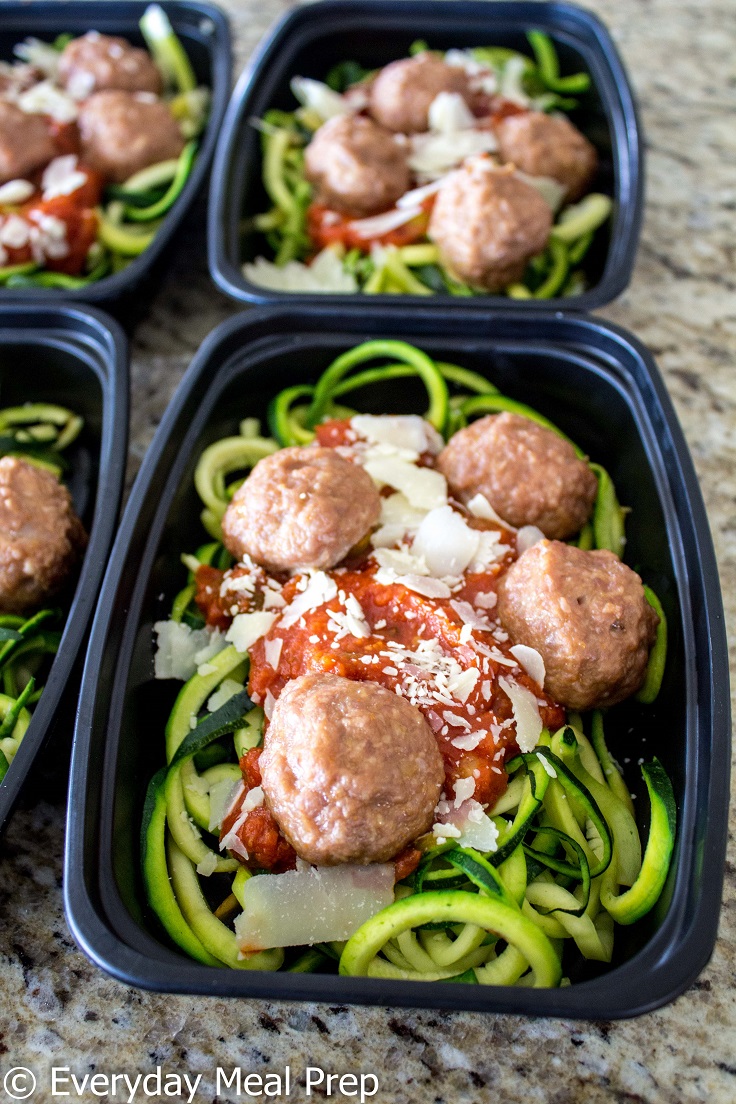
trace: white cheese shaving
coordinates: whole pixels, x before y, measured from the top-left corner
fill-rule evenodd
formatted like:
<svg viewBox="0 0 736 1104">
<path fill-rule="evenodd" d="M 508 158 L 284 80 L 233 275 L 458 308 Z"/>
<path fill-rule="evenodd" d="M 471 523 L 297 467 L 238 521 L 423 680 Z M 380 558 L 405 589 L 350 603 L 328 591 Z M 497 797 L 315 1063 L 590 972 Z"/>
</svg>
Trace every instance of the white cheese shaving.
<svg viewBox="0 0 736 1104">
<path fill-rule="evenodd" d="M 532 693 L 512 680 L 501 676 L 498 681 L 499 686 L 507 695 L 511 701 L 516 733 L 516 742 L 521 752 L 532 752 L 536 746 L 543 727 L 536 699 Z"/>
<path fill-rule="evenodd" d="M 84 185 L 87 181 L 87 175 L 78 169 L 78 160 L 75 154 L 70 154 L 55 158 L 49 163 L 44 171 L 41 184 L 44 201 L 63 195 L 69 195 Z"/>
<path fill-rule="evenodd" d="M 460 514 L 448 505 L 442 505 L 428 512 L 419 527 L 412 547 L 414 551 L 425 559 L 431 575 L 437 578 L 460 575 L 474 559 L 479 547 L 479 533 L 470 528 Z"/>
<path fill-rule="evenodd" d="M 207 703 L 207 709 L 211 714 L 223 706 L 233 697 L 243 689 L 242 685 L 233 679 L 225 678 L 217 689 L 210 697 Z"/>
<path fill-rule="evenodd" d="M 430 448 L 430 437 L 427 430 L 432 428 L 424 419 L 417 415 L 355 415 L 349 423 L 358 435 L 373 443 L 391 445 L 397 448 L 412 450 L 417 456 Z"/>
<path fill-rule="evenodd" d="M 238 614 L 234 619 L 226 635 L 226 640 L 235 645 L 238 652 L 245 654 L 259 638 L 265 635 L 269 631 L 278 615 L 267 611 L 256 611 L 258 612 Z"/>
<path fill-rule="evenodd" d="M 24 179 L 14 179 L 0 186 L 0 204 L 14 205 L 23 203 L 32 196 L 35 190 L 33 184 Z"/>
<path fill-rule="evenodd" d="M 448 680 L 448 687 L 453 697 L 462 702 L 465 702 L 474 688 L 480 676 L 479 668 L 471 667 Z"/>
<path fill-rule="evenodd" d="M 523 644 L 513 645 L 509 650 L 511 654 L 516 658 L 519 664 L 534 681 L 541 687 L 543 687 L 546 674 L 544 660 L 540 653 L 535 649 Z"/>
<path fill-rule="evenodd" d="M 405 537 L 414 534 L 425 516 L 425 512 L 412 507 L 404 495 L 397 492 L 381 499 L 381 514 L 379 528 L 372 534 L 371 541 L 374 548 L 389 547 L 398 543 Z"/>
<path fill-rule="evenodd" d="M 264 650 L 266 662 L 273 670 L 277 671 L 283 646 L 283 639 L 279 637 L 264 640 Z"/>
<path fill-rule="evenodd" d="M 193 630 L 183 623 L 168 620 L 155 623 L 153 628 L 156 639 L 156 650 L 154 658 L 154 671 L 156 679 L 176 679 L 186 682 L 195 672 L 198 665 L 197 656 L 210 645 L 212 635 L 207 629 Z"/>
<path fill-rule="evenodd" d="M 519 529 L 517 533 L 517 549 L 520 555 L 527 550 L 536 544 L 545 539 L 543 532 L 537 526 L 529 525 Z"/>
<path fill-rule="evenodd" d="M 557 772 L 547 759 L 541 752 L 537 752 L 537 756 L 545 771 L 551 778 L 557 778 Z"/>
<path fill-rule="evenodd" d="M 382 213 L 361 219 L 351 220 L 348 228 L 359 237 L 366 239 L 377 238 L 394 230 L 412 220 L 422 213 L 421 207 L 401 206 Z"/>
<path fill-rule="evenodd" d="M 295 261 L 290 261 L 285 265 L 279 266 L 261 256 L 257 257 L 253 262 L 246 262 L 243 266 L 244 276 L 254 285 L 278 291 L 350 294 L 358 292 L 358 284 L 355 276 L 344 269 L 341 258 L 329 247 L 321 251 L 310 265 Z"/>
<path fill-rule="evenodd" d="M 405 461 L 396 461 L 389 459 L 370 460 L 363 465 L 378 487 L 389 486 L 405 495 L 411 506 L 428 511 L 447 503 L 447 486 L 445 478 L 439 472 L 429 468 L 420 468 Z"/>
<path fill-rule="evenodd" d="M 209 790 L 210 806 L 209 831 L 219 833 L 222 824 L 226 816 L 242 793 L 244 786 L 242 780 L 233 782 L 231 779 L 227 778 L 214 784 Z"/>
<path fill-rule="evenodd" d="M 305 107 L 313 111 L 324 121 L 343 115 L 351 114 L 360 109 L 361 105 L 360 100 L 355 97 L 348 99 L 338 93 L 322 82 L 313 79 L 300 76 L 294 76 L 290 83 L 291 90 L 298 101 Z"/>
<path fill-rule="evenodd" d="M 60 89 L 50 80 L 45 80 L 34 85 L 18 97 L 17 106 L 26 113 L 48 115 L 56 121 L 63 123 L 72 122 L 77 119 L 78 111 L 76 103 L 72 97 Z"/>
<path fill-rule="evenodd" d="M 467 800 L 471 798 L 475 792 L 476 786 L 475 779 L 471 776 L 467 777 L 462 777 L 457 779 L 454 784 L 454 808 L 458 809 Z"/>
<path fill-rule="evenodd" d="M 458 93 L 444 91 L 438 93 L 430 105 L 428 112 L 428 120 L 429 130 L 439 133 L 452 135 L 459 131 L 473 129 L 476 124 L 476 120 L 469 108 L 463 96 Z"/>
<path fill-rule="evenodd" d="M 284 628 L 290 628 L 306 613 L 319 608 L 336 597 L 338 589 L 335 581 L 322 571 L 313 571 L 304 577 L 306 586 L 292 601 L 285 609 L 281 617 L 280 625 Z"/>
<path fill-rule="evenodd" d="M 500 517 L 491 505 L 487 498 L 479 492 L 468 501 L 467 506 L 468 510 L 476 517 L 492 521 L 507 529 L 512 530 L 515 528 Z"/>
<path fill-rule="evenodd" d="M 197 865 L 196 870 L 198 874 L 204 877 L 209 877 L 216 871 L 218 860 L 214 852 L 208 850 L 205 856 Z"/>
<path fill-rule="evenodd" d="M 348 864 L 300 869 L 277 875 L 255 875 L 244 884 L 244 910 L 235 921 L 235 930 L 239 945 L 244 953 L 272 947 L 312 945 L 316 943 L 346 940 L 368 919 L 393 902 L 395 870 L 392 862 L 363 866 Z"/>
</svg>

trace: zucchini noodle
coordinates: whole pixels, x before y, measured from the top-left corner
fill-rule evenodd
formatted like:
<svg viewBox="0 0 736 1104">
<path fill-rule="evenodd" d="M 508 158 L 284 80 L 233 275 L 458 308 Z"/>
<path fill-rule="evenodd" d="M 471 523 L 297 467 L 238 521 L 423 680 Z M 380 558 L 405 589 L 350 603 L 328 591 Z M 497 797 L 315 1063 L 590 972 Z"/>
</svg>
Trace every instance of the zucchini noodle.
<svg viewBox="0 0 736 1104">
<path fill-rule="evenodd" d="M 665 884 L 675 838 L 676 818 L 672 785 L 657 759 L 641 768 L 651 807 L 650 830 L 643 850 L 630 792 L 606 745 L 602 713 L 568 714 L 568 722 L 555 731 L 543 730 L 533 751 L 520 753 L 505 763 L 510 783 L 489 814 L 497 834 L 495 849 L 484 852 L 427 834 L 415 842 L 422 855 L 416 870 L 395 887 L 395 901 L 362 923 L 345 942 L 241 953 L 237 939 L 237 919 L 247 907 L 251 870 L 219 848 L 215 795 L 241 785 L 240 759 L 262 743 L 264 712 L 247 696 L 248 658 L 227 644 L 192 675 L 179 691 L 166 727 L 166 765 L 152 778 L 145 803 L 142 831 L 143 874 L 149 903 L 171 940 L 194 959 L 211 966 L 303 972 L 337 970 L 341 975 L 488 985 L 557 987 L 580 959 L 610 964 L 616 924 L 633 924 L 655 905 Z M 315 382 L 289 386 L 273 397 L 268 416 L 275 439 L 261 437 L 259 424 L 251 419 L 241 424 L 241 434 L 209 444 L 196 463 L 194 478 L 208 532 L 219 525 L 233 490 L 229 481 L 284 444 L 308 444 L 322 419 L 345 410 L 336 400 L 361 389 L 385 385 L 386 381 L 418 377 L 427 388 L 431 424 L 450 436 L 454 421 L 509 410 L 563 434 L 541 413 L 505 395 L 472 369 L 436 360 L 402 341 L 368 341 L 336 357 Z M 623 549 L 623 514 L 610 475 L 593 463 L 599 486 L 592 524 L 585 535 L 586 547 Z M 640 698 L 648 704 L 656 698 L 666 663 L 666 620 L 656 595 L 647 587 L 647 599 L 661 615 L 661 626 Z M 194 602 L 194 575 L 174 599 L 171 619 L 195 628 L 204 624 Z M 182 558 L 190 568 L 231 562 L 217 540 Z"/>
</svg>

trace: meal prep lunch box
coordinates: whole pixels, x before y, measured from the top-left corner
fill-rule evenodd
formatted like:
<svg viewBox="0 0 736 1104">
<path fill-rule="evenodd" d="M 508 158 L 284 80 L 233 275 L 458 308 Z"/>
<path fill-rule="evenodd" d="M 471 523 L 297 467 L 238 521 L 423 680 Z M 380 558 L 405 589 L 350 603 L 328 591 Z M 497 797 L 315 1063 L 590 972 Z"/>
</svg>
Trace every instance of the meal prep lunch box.
<svg viewBox="0 0 736 1104">
<path fill-rule="evenodd" d="M 262 45 L 241 77 L 228 109 L 212 172 L 208 229 L 209 264 L 212 277 L 223 292 L 242 302 L 266 303 L 280 301 L 353 305 L 356 295 L 314 294 L 272 291 L 252 284 L 243 274 L 242 265 L 262 251 L 264 239 L 254 232 L 244 236 L 242 223 L 271 205 L 262 186 L 260 136 L 250 121 L 272 108 L 292 111 L 297 104 L 290 90 L 290 79 L 297 75 L 323 80 L 330 69 L 341 61 L 356 59 L 366 68 L 376 68 L 407 55 L 410 45 L 418 38 L 439 49 L 499 45 L 531 53 L 525 32 L 537 28 L 553 38 L 563 72 L 588 71 L 593 83 L 570 118 L 598 147 L 601 164 L 594 188 L 612 195 L 614 206 L 609 236 L 599 233 L 584 262 L 589 288 L 575 298 L 556 301 L 575 310 L 587 310 L 612 300 L 629 284 L 642 217 L 643 185 L 641 136 L 632 91 L 611 37 L 595 15 L 568 3 L 498 2 L 491 0 L 434 0 L 430 5 L 417 0 L 327 0 L 295 9 L 282 20 Z M 537 310 L 539 301 L 484 295 L 460 300 L 464 309 L 482 311 L 503 305 L 516 310 Z M 386 295 L 360 295 L 360 301 L 366 308 L 386 302 Z M 427 303 L 425 297 L 408 295 L 401 298 L 408 307 Z"/>
<path fill-rule="evenodd" d="M 228 21 L 221 9 L 205 0 L 161 0 L 161 5 L 185 48 L 199 81 L 207 85 L 212 93 L 210 116 L 189 178 L 151 244 L 125 268 L 98 281 L 73 290 L 54 288 L 0 288 L 0 300 L 34 299 L 52 302 L 61 299 L 97 303 L 117 299 L 134 290 L 157 266 L 174 240 L 206 179 L 230 93 L 231 83 L 231 45 Z M 148 5 L 147 0 L 74 0 L 62 4 L 45 0 L 5 0 L 0 7 L 0 59 L 13 60 L 13 46 L 30 35 L 48 42 L 62 34 L 80 35 L 90 30 L 113 35 L 122 35 L 138 46 L 145 45 L 138 22 Z"/>
<path fill-rule="evenodd" d="M 65 875 L 65 904 L 72 933 L 91 960 L 124 982 L 155 990 L 229 996 L 432 1007 L 601 1019 L 636 1015 L 670 1001 L 690 983 L 707 962 L 715 941 L 726 840 L 730 733 L 727 650 L 717 571 L 701 496 L 682 432 L 651 356 L 633 337 L 605 322 L 559 312 L 455 311 L 451 314 L 394 303 L 378 313 L 352 308 L 276 307 L 239 315 L 220 326 L 203 344 L 162 421 L 131 496 L 110 563 L 88 653 L 73 752 Z M 586 963 L 567 988 L 549 989 L 390 981 L 320 974 L 274 973 L 207 967 L 190 960 L 171 945 L 146 905 L 140 869 L 140 823 L 147 780 L 163 761 L 163 731 L 177 686 L 153 680 L 153 622 L 168 616 L 171 599 L 182 584 L 180 554 L 201 544 L 200 505 L 191 479 L 202 450 L 252 416 L 264 419 L 269 400 L 284 386 L 314 381 L 335 356 L 365 339 L 395 337 L 488 376 L 506 395 L 531 402 L 609 470 L 622 501 L 631 508 L 626 559 L 660 595 L 670 626 L 670 650 L 663 689 L 653 707 L 630 702 L 616 708 L 606 722 L 612 752 L 622 761 L 644 823 L 649 806 L 635 766 L 640 757 L 658 756 L 672 780 L 679 812 L 674 861 L 661 900 L 643 921 L 617 931 L 613 964 L 603 968 Z M 402 379 L 366 395 L 372 412 L 418 412 L 424 408 L 420 385 Z"/>
<path fill-rule="evenodd" d="M 0 303 L 0 399 L 3 407 L 34 403 L 55 403 L 69 408 L 84 418 L 83 432 L 68 452 L 72 470 L 65 476 L 75 507 L 90 537 L 71 604 L 65 611 L 62 640 L 27 731 L 0 788 L 0 828 L 6 822 L 28 775 L 43 748 L 85 638 L 116 529 L 127 455 L 128 411 L 127 343 L 118 325 L 98 311 L 70 305 L 54 306 Z"/>
</svg>

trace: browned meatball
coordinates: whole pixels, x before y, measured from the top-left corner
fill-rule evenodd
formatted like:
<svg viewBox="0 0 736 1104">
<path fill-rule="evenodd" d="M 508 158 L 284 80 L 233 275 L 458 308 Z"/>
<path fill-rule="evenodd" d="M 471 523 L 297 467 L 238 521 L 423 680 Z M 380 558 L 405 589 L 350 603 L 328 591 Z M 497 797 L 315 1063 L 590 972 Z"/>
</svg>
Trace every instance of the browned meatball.
<svg viewBox="0 0 736 1104">
<path fill-rule="evenodd" d="M 323 569 L 336 565 L 369 531 L 380 516 L 380 497 L 370 477 L 362 467 L 340 456 L 334 449 L 309 446 L 285 448 L 259 461 L 233 497 L 222 521 L 224 545 L 238 561 L 246 553 L 272 572 L 311 567 Z"/>
<path fill-rule="evenodd" d="M 443 92 L 457 93 L 470 100 L 467 73 L 461 68 L 451 66 L 435 54 L 426 52 L 411 58 L 395 61 L 383 68 L 373 82 L 370 89 L 370 112 L 379 123 L 393 131 L 409 134 L 428 130 L 428 110 L 436 96 Z"/>
<path fill-rule="evenodd" d="M 266 801 L 282 832 L 299 856 L 315 864 L 367 863 L 388 861 L 430 827 L 444 778 L 443 762 L 434 735 L 419 710 L 404 699 L 373 682 L 355 682 L 337 675 L 307 674 L 287 684 L 276 703 L 259 762 Z"/>
<path fill-rule="evenodd" d="M 134 47 L 124 38 L 106 35 L 93 31 L 69 42 L 62 52 L 59 63 L 59 81 L 71 94 L 80 99 L 85 98 L 94 92 L 113 89 L 134 92 L 148 92 L 159 94 L 162 89 L 161 73 L 146 50 Z"/>
<path fill-rule="evenodd" d="M 555 541 L 544 540 L 531 547 L 515 562 L 499 582 L 497 611 L 500 621 L 514 641 L 535 648 L 543 657 L 546 670 L 544 689 L 561 704 L 576 710 L 608 707 L 634 694 L 642 685 L 659 618 L 647 601 L 640 577 L 609 551 L 587 551 Z"/>
<path fill-rule="evenodd" d="M 454 434 L 438 458 L 437 465 L 457 498 L 466 501 L 479 493 L 485 496 L 499 516 L 513 526 L 535 525 L 549 538 L 564 539 L 577 533 L 589 518 L 597 491 L 597 481 L 588 464 L 578 458 L 572 446 L 553 431 L 517 414 L 506 412 L 482 418 Z"/>
<path fill-rule="evenodd" d="M 56 156 L 56 149 L 51 139 L 46 121 L 41 115 L 29 114 L 9 102 L 0 99 L 0 184 L 25 176 L 46 164 Z"/>
<path fill-rule="evenodd" d="M 152 164 L 178 157 L 183 149 L 184 141 L 178 124 L 166 104 L 147 93 L 133 93 L 113 90 L 95 93 L 80 107 L 79 120 L 83 161 L 115 182 L 122 183 L 138 171 Z"/>
<path fill-rule="evenodd" d="M 346 116 L 334 117 L 318 129 L 306 150 L 305 161 L 306 177 L 317 187 L 317 199 L 327 206 L 348 215 L 360 217 L 388 210 L 408 188 L 410 180 L 407 149 L 397 143 L 392 134 L 365 116 Z"/>
<path fill-rule="evenodd" d="M 73 509 L 69 492 L 49 471 L 36 467 L 24 459 L 6 456 L 0 459 L 0 611 L 22 614 L 41 604 L 61 588 L 75 565 L 87 541 L 82 524 Z"/>
<path fill-rule="evenodd" d="M 480 157 L 472 160 L 451 176 L 438 192 L 430 220 L 428 235 L 438 245 L 444 264 L 461 280 L 490 291 L 496 291 L 521 278 L 528 260 L 546 247 L 552 223 L 552 211 L 536 189 L 505 170 L 498 170 L 489 159 Z"/>
<path fill-rule="evenodd" d="M 564 116 L 554 116 L 539 112 L 528 112 L 505 117 L 496 126 L 500 157 L 507 162 L 513 162 L 516 167 L 529 175 L 551 177 L 566 187 L 566 198 L 571 201 L 580 198 L 587 190 L 597 170 L 598 160 L 596 149 L 580 131 Z"/>
</svg>

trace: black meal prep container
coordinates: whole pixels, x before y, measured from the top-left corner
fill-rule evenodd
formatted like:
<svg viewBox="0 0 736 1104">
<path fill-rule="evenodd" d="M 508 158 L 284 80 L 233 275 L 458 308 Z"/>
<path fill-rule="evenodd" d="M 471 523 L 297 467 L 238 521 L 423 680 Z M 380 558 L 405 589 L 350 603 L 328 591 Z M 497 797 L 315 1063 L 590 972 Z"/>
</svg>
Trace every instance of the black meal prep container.
<svg viewBox="0 0 736 1104">
<path fill-rule="evenodd" d="M 76 508 L 90 537 L 75 587 L 57 600 L 64 613 L 63 636 L 30 725 L 0 789 L 0 830 L 4 826 L 32 769 L 36 767 L 60 709 L 76 691 L 74 670 L 96 605 L 101 582 L 116 530 L 127 456 L 128 416 L 127 344 L 118 324 L 93 308 L 70 305 L 9 304 L 0 302 L 0 408 L 32 402 L 49 402 L 66 406 L 84 417 L 83 432 L 68 452 L 71 469 L 65 478 Z"/>
<path fill-rule="evenodd" d="M 232 74 L 230 29 L 226 15 L 217 5 L 206 0 L 156 0 L 167 14 L 189 57 L 198 80 L 208 85 L 212 91 L 211 112 L 192 171 L 182 192 L 168 213 L 152 244 L 123 270 L 79 289 L 36 288 L 14 289 L 0 286 L 0 301 L 41 300 L 50 304 L 62 300 L 102 303 L 129 297 L 145 281 L 159 273 L 182 225 L 206 180 L 230 93 Z M 68 32 L 76 36 L 91 30 L 127 37 L 134 45 L 146 46 L 139 28 L 139 21 L 150 0 L 77 0 L 61 3 L 56 0 L 3 0 L 0 4 L 0 60 L 13 61 L 13 47 L 29 35 L 51 43 L 58 35 Z"/>
<path fill-rule="evenodd" d="M 231 996 L 449 1008 L 603 1019 L 636 1015 L 676 997 L 695 977 L 710 957 L 716 934 L 726 838 L 730 733 L 727 650 L 717 571 L 701 495 L 682 433 L 651 356 L 634 338 L 605 322 L 554 312 L 439 312 L 430 308 L 408 312 L 396 302 L 378 314 L 359 308 L 278 307 L 241 314 L 224 323 L 205 340 L 163 419 L 134 488 L 111 559 L 88 654 L 73 753 L 65 874 L 65 905 L 72 933 L 92 960 L 122 981 L 154 990 Z M 614 754 L 632 764 L 625 770 L 645 819 L 648 804 L 638 777 L 637 758 L 658 755 L 674 782 L 679 819 L 673 868 L 655 912 L 633 927 L 617 929 L 615 962 L 609 970 L 584 967 L 568 989 L 536 990 L 216 969 L 193 962 L 172 946 L 146 905 L 140 872 L 140 823 L 146 783 L 163 761 L 164 728 L 178 685 L 153 680 L 152 623 L 169 615 L 171 600 L 182 584 L 180 553 L 201 544 L 200 505 L 191 479 L 197 459 L 207 444 L 235 432 L 243 416 L 264 417 L 269 399 L 284 386 L 313 380 L 338 353 L 365 339 L 384 336 L 408 340 L 437 356 L 486 373 L 506 393 L 531 403 L 556 422 L 612 474 L 622 501 L 632 507 L 626 558 L 660 594 L 670 622 L 670 656 L 663 690 L 653 708 L 628 703 L 613 710 L 606 727 Z M 404 382 L 364 393 L 373 412 L 422 410 L 425 398 L 420 387 Z"/>
<path fill-rule="evenodd" d="M 599 149 L 600 171 L 592 187 L 614 197 L 614 214 L 607 242 L 600 232 L 584 263 L 591 287 L 574 299 L 557 299 L 558 305 L 584 311 L 613 300 L 629 284 L 641 225 L 644 186 L 642 141 L 635 102 L 625 70 L 608 31 L 595 15 L 571 3 L 524 0 L 430 0 L 325 0 L 297 8 L 282 19 L 261 45 L 241 77 L 228 108 L 212 171 L 208 223 L 208 250 L 211 275 L 222 291 L 239 301 L 257 303 L 290 302 L 353 305 L 357 298 L 367 307 L 384 305 L 387 295 L 343 295 L 278 292 L 256 286 L 243 276 L 242 263 L 265 251 L 265 238 L 253 233 L 243 239 L 242 221 L 271 206 L 262 184 L 260 138 L 250 121 L 272 108 L 291 110 L 297 105 L 290 88 L 291 77 L 301 75 L 323 80 L 332 66 L 343 60 L 356 59 L 367 68 L 375 68 L 406 55 L 410 44 L 420 37 L 432 48 L 444 49 L 488 45 L 508 46 L 531 54 L 525 31 L 537 28 L 549 34 L 556 44 L 563 72 L 588 71 L 593 85 L 571 117 Z M 491 306 L 534 312 L 540 303 L 491 295 L 459 300 L 435 295 L 434 304 L 487 312 Z M 408 307 L 426 305 L 426 297 L 403 295 L 401 301 Z"/>
</svg>

